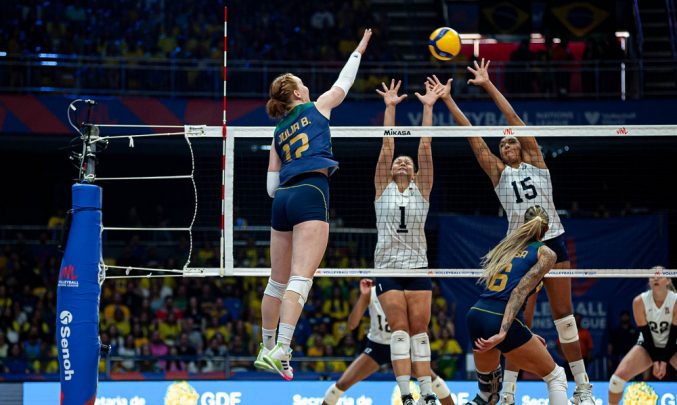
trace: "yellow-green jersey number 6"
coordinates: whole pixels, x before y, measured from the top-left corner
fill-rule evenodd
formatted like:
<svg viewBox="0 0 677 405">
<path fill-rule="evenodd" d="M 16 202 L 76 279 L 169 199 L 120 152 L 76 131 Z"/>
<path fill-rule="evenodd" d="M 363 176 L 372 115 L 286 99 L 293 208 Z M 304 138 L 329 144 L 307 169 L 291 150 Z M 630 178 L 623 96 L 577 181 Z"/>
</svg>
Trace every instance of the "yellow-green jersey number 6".
<svg viewBox="0 0 677 405">
<path fill-rule="evenodd" d="M 488 288 L 490 291 L 499 292 L 504 290 L 507 284 L 509 275 L 505 273 L 510 273 L 512 268 L 512 263 L 509 263 L 505 269 L 495 275 L 490 281 L 488 285 Z"/>
</svg>

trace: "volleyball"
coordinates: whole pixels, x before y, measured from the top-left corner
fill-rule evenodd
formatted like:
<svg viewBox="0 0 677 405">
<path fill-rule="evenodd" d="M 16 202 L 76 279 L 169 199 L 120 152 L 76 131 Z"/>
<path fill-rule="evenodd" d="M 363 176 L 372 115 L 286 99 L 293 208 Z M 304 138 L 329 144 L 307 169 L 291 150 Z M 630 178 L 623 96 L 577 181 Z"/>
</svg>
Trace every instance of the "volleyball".
<svg viewBox="0 0 677 405">
<path fill-rule="evenodd" d="M 451 28 L 447 27 L 440 27 L 433 31 L 429 38 L 429 42 L 428 47 L 432 55 L 439 60 L 448 61 L 454 58 L 461 51 L 461 40 L 459 34 Z"/>
</svg>

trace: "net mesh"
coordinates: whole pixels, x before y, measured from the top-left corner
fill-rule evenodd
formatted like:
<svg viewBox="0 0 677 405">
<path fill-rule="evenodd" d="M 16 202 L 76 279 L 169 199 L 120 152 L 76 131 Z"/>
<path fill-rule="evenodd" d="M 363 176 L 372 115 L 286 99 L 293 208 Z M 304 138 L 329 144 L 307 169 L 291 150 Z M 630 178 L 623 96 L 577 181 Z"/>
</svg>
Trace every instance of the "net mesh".
<svg viewBox="0 0 677 405">
<path fill-rule="evenodd" d="M 330 180 L 330 241 L 318 274 L 330 276 L 417 275 L 472 277 L 479 275 L 479 258 L 506 234 L 511 212 L 521 215 L 528 206 L 539 204 L 563 222 L 573 270 L 551 271 L 551 276 L 604 277 L 647 277 L 653 264 L 667 263 L 669 252 L 667 233 L 675 226 L 673 213 L 677 200 L 666 181 L 677 146 L 675 126 L 637 126 L 631 127 L 592 126 L 586 127 L 471 127 L 332 127 L 333 150 L 341 169 Z M 271 201 L 266 192 L 266 171 L 273 127 L 230 127 L 226 144 L 225 201 L 221 202 L 222 142 L 220 127 L 207 127 L 201 132 L 188 131 L 188 136 L 134 138 L 132 148 L 128 138 L 113 139 L 96 171 L 99 177 L 177 176 L 182 178 L 106 182 L 104 195 L 104 225 L 108 228 L 132 228 L 104 232 L 104 255 L 108 264 L 142 269 L 141 274 L 147 274 L 146 268 L 175 269 L 175 275 L 268 275 Z M 499 144 L 504 135 L 535 136 L 543 161 L 507 177 L 504 172 L 492 181 L 488 171 L 501 166 Z M 643 243 L 621 242 L 617 231 L 626 217 L 655 219 L 627 224 Z M 655 260 L 647 266 L 601 254 L 616 248 Z M 582 236 L 569 224 L 582 217 L 591 231 Z M 483 153 L 473 153 L 468 138 L 484 137 Z M 223 243 L 220 225 L 222 209 L 225 215 L 225 236 Z M 429 139 L 431 151 L 429 158 L 421 138 Z M 387 158 L 378 163 L 385 144 Z M 665 275 L 675 275 L 674 270 L 666 269 Z"/>
<path fill-rule="evenodd" d="M 415 273 L 448 276 L 476 276 L 481 255 L 475 246 L 485 246 L 484 254 L 506 234 L 510 217 L 516 226 L 529 206 L 542 205 L 551 216 L 550 239 L 566 229 L 567 220 L 588 217 L 601 234 L 617 225 L 619 218 L 659 215 L 659 224 L 637 232 L 664 232 L 670 227 L 661 227 L 660 221 L 668 221 L 676 201 L 661 177 L 670 172 L 670 158 L 677 150 L 676 127 L 573 127 L 552 127 L 509 128 L 500 127 L 464 128 L 452 127 L 352 128 L 332 127 L 334 156 L 340 161 L 340 169 L 330 180 L 330 240 L 319 274 L 344 275 L 395 274 L 397 269 L 428 267 Z M 234 265 L 236 274 L 265 274 L 269 264 L 270 200 L 264 187 L 272 128 L 231 128 L 228 133 L 234 137 L 233 162 Z M 562 271 L 552 275 L 603 276 L 647 276 L 648 270 L 632 269 L 632 263 L 586 259 L 595 253 L 586 242 L 583 252 L 574 240 L 578 235 L 567 232 L 567 243 L 572 259 L 572 269 L 583 268 L 577 273 Z M 499 144 L 504 135 L 518 135 L 525 146 L 529 144 L 523 135 L 536 136 L 538 156 L 542 155 L 542 161 L 534 159 L 528 164 L 501 172 Z M 432 188 L 427 199 L 423 173 L 430 169 L 421 158 L 421 136 L 430 136 L 434 171 Z M 399 156 L 411 156 L 417 174 L 410 182 L 408 176 L 397 184 L 398 170 L 407 171 L 406 162 L 399 168 Z M 483 153 L 474 154 L 467 137 L 484 137 Z M 393 145 L 392 158 L 377 167 L 384 142 Z M 599 238 L 595 249 L 603 250 L 615 237 L 610 234 Z M 484 168 L 499 169 L 493 183 Z M 627 248 L 645 249 L 644 244 Z M 659 238 L 659 243 L 667 243 L 667 239 Z M 460 224 L 462 229 L 451 229 Z"/>
</svg>

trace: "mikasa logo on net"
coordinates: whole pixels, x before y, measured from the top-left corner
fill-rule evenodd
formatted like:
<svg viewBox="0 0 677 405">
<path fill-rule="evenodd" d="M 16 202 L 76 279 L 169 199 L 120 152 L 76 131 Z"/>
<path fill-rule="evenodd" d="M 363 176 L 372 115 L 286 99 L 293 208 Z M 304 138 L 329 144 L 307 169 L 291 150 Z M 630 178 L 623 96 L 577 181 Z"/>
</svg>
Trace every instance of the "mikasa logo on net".
<svg viewBox="0 0 677 405">
<path fill-rule="evenodd" d="M 59 319 L 61 324 L 60 333 L 61 338 L 60 343 L 63 362 L 62 366 L 64 373 L 64 377 L 66 381 L 70 381 L 75 373 L 75 371 L 71 369 L 70 353 L 69 348 L 69 343 L 68 339 L 71 334 L 71 330 L 68 325 L 73 322 L 73 316 L 71 312 L 65 310 L 60 313 Z"/>
<path fill-rule="evenodd" d="M 399 130 L 391 129 L 387 129 L 385 130 L 384 131 L 384 136 L 410 136 L 412 131 L 408 130 Z"/>
</svg>

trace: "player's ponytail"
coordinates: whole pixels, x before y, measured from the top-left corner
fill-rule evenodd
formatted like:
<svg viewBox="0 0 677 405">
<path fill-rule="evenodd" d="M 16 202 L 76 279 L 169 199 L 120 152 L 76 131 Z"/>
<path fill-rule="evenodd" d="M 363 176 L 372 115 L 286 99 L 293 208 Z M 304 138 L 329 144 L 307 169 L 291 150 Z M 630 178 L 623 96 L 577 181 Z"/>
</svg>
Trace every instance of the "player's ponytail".
<svg viewBox="0 0 677 405">
<path fill-rule="evenodd" d="M 294 90 L 297 90 L 297 85 L 291 73 L 285 73 L 274 79 L 270 86 L 269 93 L 269 99 L 266 105 L 267 114 L 274 119 L 279 119 L 285 116 L 289 110 L 289 106 Z"/>
<path fill-rule="evenodd" d="M 541 240 L 548 228 L 549 218 L 543 207 L 538 206 L 528 208 L 525 214 L 525 222 L 513 232 L 506 236 L 502 241 L 482 258 L 481 265 L 484 270 L 480 278 L 479 283 L 489 285 L 490 281 L 501 271 L 509 265 L 514 257 L 518 254 L 533 240 Z"/>
</svg>

